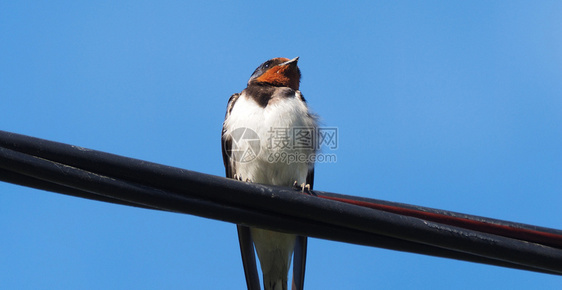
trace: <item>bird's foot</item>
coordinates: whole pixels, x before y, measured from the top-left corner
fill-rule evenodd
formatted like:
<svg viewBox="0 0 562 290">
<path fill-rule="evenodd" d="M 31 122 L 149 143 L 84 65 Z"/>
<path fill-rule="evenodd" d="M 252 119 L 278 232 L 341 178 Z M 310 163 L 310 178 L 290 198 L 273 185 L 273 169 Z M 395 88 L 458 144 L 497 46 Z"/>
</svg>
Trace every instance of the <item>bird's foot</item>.
<svg viewBox="0 0 562 290">
<path fill-rule="evenodd" d="M 252 182 L 253 181 L 248 178 L 244 179 L 241 175 L 235 174 L 234 173 L 233 179 L 240 181 L 242 181 L 252 183 Z"/>
<path fill-rule="evenodd" d="M 303 193 L 311 195 L 316 195 L 312 192 L 310 184 L 303 183 L 299 185 L 297 181 L 294 181 L 293 186 L 294 189 L 297 190 L 301 191 Z"/>
</svg>

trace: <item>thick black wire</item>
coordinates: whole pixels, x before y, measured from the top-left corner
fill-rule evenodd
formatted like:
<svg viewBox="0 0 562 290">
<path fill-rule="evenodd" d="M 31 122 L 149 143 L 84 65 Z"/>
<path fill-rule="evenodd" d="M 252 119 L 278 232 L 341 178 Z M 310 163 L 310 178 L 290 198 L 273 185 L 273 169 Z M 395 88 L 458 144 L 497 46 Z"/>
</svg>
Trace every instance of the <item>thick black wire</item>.
<svg viewBox="0 0 562 290">
<path fill-rule="evenodd" d="M 562 274 L 562 250 L 430 222 L 305 195 L 283 188 L 244 183 L 181 169 L 169 167 L 82 148 L 5 132 L 0 132 L 0 166 L 0 179 L 24 185 L 32 181 L 33 187 L 89 198 L 138 206 L 192 214 L 242 224 L 261 227 L 327 239 L 483 263 L 555 274 Z"/>
<path fill-rule="evenodd" d="M 144 184 L 151 186 L 168 188 L 172 190 L 183 190 L 185 182 L 190 182 L 190 186 L 197 184 L 203 189 L 210 183 L 223 183 L 223 178 L 141 160 L 121 156 L 76 146 L 27 136 L 3 131 L 0 130 L 0 146 L 20 152 L 39 157 L 100 174 Z M 322 195 L 360 201 L 418 210 L 472 220 L 518 228 L 533 230 L 562 235 L 562 230 L 548 228 L 459 213 L 437 209 L 354 196 L 325 192 L 321 191 Z M 195 194 L 199 193 L 192 190 L 191 193 Z"/>
<path fill-rule="evenodd" d="M 291 220 L 286 217 L 278 217 L 272 214 L 253 212 L 242 209 L 233 209 L 226 206 L 195 200 L 186 200 L 181 197 L 166 195 L 161 191 L 155 190 L 157 195 L 161 195 L 154 208 L 176 212 L 181 212 L 250 225 L 255 225 L 272 229 L 298 232 L 301 227 L 306 230 L 300 234 L 313 235 L 317 237 L 352 243 L 431 255 L 528 270 L 556 274 L 556 272 L 547 271 L 494 260 L 405 241 L 382 236 L 345 229 L 308 223 L 304 223 L 299 220 Z M 24 171 L 33 176 L 37 175 L 51 180 L 50 174 L 61 175 L 52 181 L 70 185 L 69 187 L 53 184 L 56 190 L 64 188 L 61 193 L 70 193 L 74 196 L 81 196 L 86 193 L 85 197 L 100 200 L 107 200 L 106 195 L 120 198 L 115 200 L 123 204 L 140 205 L 134 202 L 124 202 L 120 199 L 131 199 L 146 203 L 154 193 L 150 189 L 126 182 L 119 181 L 107 183 L 111 179 L 75 168 L 66 166 L 47 160 L 23 154 L 0 147 L 0 166 L 11 168 L 10 175 L 1 174 L 0 178 L 8 182 L 21 183 L 22 179 L 14 171 Z M 93 194 L 85 190 L 90 190 L 100 194 Z M 77 184 L 81 189 L 76 189 Z"/>
</svg>

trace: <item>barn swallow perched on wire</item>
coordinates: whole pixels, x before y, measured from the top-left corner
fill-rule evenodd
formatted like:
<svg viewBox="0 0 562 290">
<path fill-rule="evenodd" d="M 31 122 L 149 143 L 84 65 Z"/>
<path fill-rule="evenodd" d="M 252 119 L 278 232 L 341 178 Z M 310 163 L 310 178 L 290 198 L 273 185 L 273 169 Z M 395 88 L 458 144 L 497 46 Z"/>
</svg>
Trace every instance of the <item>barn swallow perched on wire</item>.
<svg viewBox="0 0 562 290">
<path fill-rule="evenodd" d="M 306 101 L 299 90 L 301 74 L 297 64 L 299 57 L 293 59 L 281 58 L 273 58 L 260 65 L 252 74 L 244 90 L 230 97 L 222 130 L 222 152 L 227 177 L 255 183 L 283 186 L 302 185 L 303 191 L 306 186 L 309 190 L 313 186 L 314 168 L 313 158 L 316 153 L 315 134 L 317 127 L 316 116 L 309 111 Z M 237 225 L 240 246 L 248 289 L 260 289 L 255 259 L 254 246 L 257 252 L 263 275 L 263 285 L 266 290 L 287 290 L 288 271 L 294 255 L 292 289 L 303 289 L 306 258 L 307 237 L 261 229 Z M 299 159 L 299 162 L 288 162 L 279 157 L 297 155 L 312 156 L 312 158 Z M 311 139 L 303 140 L 308 135 Z M 295 146 L 307 144 L 310 146 Z"/>
</svg>

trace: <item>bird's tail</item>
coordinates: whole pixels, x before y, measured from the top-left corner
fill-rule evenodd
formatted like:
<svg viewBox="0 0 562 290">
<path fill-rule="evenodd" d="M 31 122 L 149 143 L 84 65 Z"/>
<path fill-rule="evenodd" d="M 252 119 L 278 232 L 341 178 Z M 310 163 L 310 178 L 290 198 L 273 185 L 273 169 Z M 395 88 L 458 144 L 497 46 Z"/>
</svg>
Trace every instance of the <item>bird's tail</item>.
<svg viewBox="0 0 562 290">
<path fill-rule="evenodd" d="M 266 276 L 264 274 L 264 289 L 267 290 L 287 290 L 287 278 L 282 278 L 276 277 L 278 278 Z"/>
</svg>

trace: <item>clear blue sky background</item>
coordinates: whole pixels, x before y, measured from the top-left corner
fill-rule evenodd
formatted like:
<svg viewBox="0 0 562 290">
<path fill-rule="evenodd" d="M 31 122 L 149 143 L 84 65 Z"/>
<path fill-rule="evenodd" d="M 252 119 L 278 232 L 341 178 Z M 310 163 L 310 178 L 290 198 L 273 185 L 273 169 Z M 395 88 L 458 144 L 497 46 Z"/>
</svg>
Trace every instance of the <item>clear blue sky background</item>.
<svg viewBox="0 0 562 290">
<path fill-rule="evenodd" d="M 316 189 L 372 197 L 562 229 L 562 1 L 397 1 L 345 1 L 339 4 L 299 1 L 279 3 L 192 1 L 98 1 L 88 4 L 71 1 L 2 1 L 0 7 L 0 129 L 216 175 L 223 175 L 219 136 L 228 96 L 245 88 L 248 77 L 259 64 L 272 57 L 301 57 L 299 63 L 303 75 L 301 89 L 313 110 L 321 116 L 324 125 L 339 127 L 338 162 L 316 166 Z M 7 289 L 245 289 L 235 225 L 198 217 L 118 206 L 0 183 L 0 287 Z M 306 283 L 307 289 L 560 289 L 562 282 L 560 277 L 315 239 L 310 240 Z"/>
</svg>

